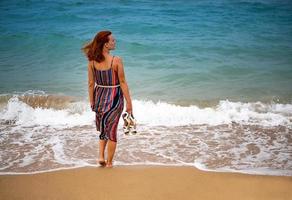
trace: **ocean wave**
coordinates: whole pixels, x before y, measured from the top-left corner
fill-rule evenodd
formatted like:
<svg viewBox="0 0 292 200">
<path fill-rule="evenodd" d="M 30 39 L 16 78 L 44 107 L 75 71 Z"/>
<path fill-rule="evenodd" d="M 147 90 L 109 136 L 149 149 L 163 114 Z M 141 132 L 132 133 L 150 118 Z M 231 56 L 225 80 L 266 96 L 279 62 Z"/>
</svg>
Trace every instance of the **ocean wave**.
<svg viewBox="0 0 292 200">
<path fill-rule="evenodd" d="M 133 100 L 133 111 L 137 121 L 141 124 L 149 126 L 171 126 L 194 125 L 206 124 L 211 125 L 215 125 L 235 123 L 254 125 L 271 126 L 283 125 L 284 126 L 291 126 L 292 122 L 292 105 L 288 104 L 253 102 L 246 103 L 240 102 L 232 102 L 228 100 L 221 100 L 216 106 L 201 108 L 196 105 L 186 106 L 182 106 L 159 101 L 155 102 L 148 100 Z M 88 125 L 92 125 L 94 118 L 94 114 L 90 109 L 88 101 L 68 96 L 41 94 L 34 94 L 32 95 L 24 94 L 8 97 L 2 95 L 0 98 L 2 102 L 0 116 L 1 123 L 13 122 L 18 125 L 25 126 L 43 126 L 41 125 L 61 127 L 63 126 L 70 127 Z M 7 100 L 6 104 L 3 99 Z"/>
<path fill-rule="evenodd" d="M 133 99 L 134 115 L 138 122 L 138 134 L 134 136 L 125 136 L 122 132 L 122 119 L 118 127 L 119 149 L 116 156 L 116 165 L 163 165 L 190 166 L 209 171 L 219 171 L 291 176 L 291 130 L 292 104 L 253 102 L 245 103 L 222 100 L 214 106 L 200 107 L 196 105 L 186 106 L 172 104 L 165 102 Z M 61 169 L 68 169 L 73 167 L 96 166 L 96 152 L 99 133 L 95 129 L 95 113 L 91 111 L 88 100 L 74 97 L 50 94 L 42 91 L 28 91 L 24 93 L 0 95 L 1 102 L 0 115 L 0 174 L 37 173 Z"/>
</svg>

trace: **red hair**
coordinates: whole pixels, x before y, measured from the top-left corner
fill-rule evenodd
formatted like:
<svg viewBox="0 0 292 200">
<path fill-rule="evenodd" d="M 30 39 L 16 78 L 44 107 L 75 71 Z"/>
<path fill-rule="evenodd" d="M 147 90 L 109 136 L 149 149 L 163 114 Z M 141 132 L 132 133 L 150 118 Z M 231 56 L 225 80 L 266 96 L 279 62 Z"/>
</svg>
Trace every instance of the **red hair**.
<svg viewBox="0 0 292 200">
<path fill-rule="evenodd" d="M 106 59 L 105 58 L 102 53 L 103 48 L 105 43 L 107 43 L 109 40 L 108 36 L 112 34 L 111 31 L 110 31 L 104 30 L 106 31 L 101 31 L 95 35 L 94 39 L 90 42 L 84 45 L 81 49 L 85 54 L 87 57 L 89 61 L 94 60 L 98 62 L 101 62 Z"/>
</svg>

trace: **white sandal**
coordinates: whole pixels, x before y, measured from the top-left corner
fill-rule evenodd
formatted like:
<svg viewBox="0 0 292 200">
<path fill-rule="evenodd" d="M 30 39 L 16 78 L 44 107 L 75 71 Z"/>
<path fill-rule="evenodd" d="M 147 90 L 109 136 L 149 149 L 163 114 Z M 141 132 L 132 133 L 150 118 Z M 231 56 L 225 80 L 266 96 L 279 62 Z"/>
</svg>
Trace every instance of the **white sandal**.
<svg viewBox="0 0 292 200">
<path fill-rule="evenodd" d="M 129 126 L 130 122 L 129 115 L 126 111 L 122 116 L 124 121 L 123 128 L 124 134 L 128 135 L 130 131 L 130 127 Z"/>
<path fill-rule="evenodd" d="M 130 122 L 130 133 L 134 135 L 137 133 L 136 128 L 136 122 L 137 124 L 136 120 L 133 115 L 131 115 L 129 116 Z"/>
<path fill-rule="evenodd" d="M 123 130 L 126 135 L 129 135 L 130 132 L 133 136 L 134 135 L 137 133 L 136 128 L 136 119 L 132 116 L 134 115 L 127 113 L 129 112 L 125 112 L 122 116 L 124 121 Z"/>
</svg>

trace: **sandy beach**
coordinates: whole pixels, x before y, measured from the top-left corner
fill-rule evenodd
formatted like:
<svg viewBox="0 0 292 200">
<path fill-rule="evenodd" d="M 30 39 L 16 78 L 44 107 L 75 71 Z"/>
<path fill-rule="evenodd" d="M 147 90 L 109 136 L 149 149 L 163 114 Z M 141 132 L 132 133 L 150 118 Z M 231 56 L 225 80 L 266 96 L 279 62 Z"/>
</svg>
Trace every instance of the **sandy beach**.
<svg viewBox="0 0 292 200">
<path fill-rule="evenodd" d="M 125 167 L 120 166 L 109 169 L 96 167 L 88 167 L 34 174 L 26 175 L 4 175 L 0 176 L 0 199 L 8 199 L 6 200 L 21 199 L 68 199 L 72 200 L 77 199 L 82 199 L 87 200 L 94 199 L 111 200 L 109 199 L 126 200 L 137 199 L 141 200 L 158 199 L 178 200 L 185 199 L 222 199 L 267 200 L 292 199 L 292 177 L 252 175 L 236 173 L 229 173 L 207 172 L 190 167 L 172 167 L 150 166 L 129 166 Z"/>
</svg>

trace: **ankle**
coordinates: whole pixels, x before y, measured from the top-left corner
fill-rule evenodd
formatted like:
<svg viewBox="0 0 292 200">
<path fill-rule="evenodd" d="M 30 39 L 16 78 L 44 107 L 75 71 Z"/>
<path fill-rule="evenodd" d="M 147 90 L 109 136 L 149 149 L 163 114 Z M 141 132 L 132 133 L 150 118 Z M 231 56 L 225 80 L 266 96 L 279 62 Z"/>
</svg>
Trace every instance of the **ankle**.
<svg viewBox="0 0 292 200">
<path fill-rule="evenodd" d="M 112 161 L 107 160 L 107 164 L 111 164 L 112 166 Z"/>
<path fill-rule="evenodd" d="M 108 163 L 107 162 L 106 167 L 111 168 L 113 167 L 112 163 Z"/>
</svg>

